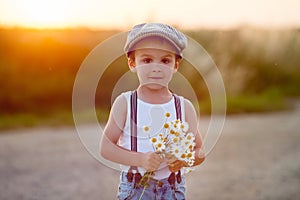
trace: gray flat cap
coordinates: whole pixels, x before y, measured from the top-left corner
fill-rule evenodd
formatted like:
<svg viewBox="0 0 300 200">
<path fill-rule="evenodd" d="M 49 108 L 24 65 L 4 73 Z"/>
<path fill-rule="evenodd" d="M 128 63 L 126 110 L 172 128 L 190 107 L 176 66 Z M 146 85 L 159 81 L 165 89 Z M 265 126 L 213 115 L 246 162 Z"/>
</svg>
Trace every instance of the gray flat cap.
<svg viewBox="0 0 300 200">
<path fill-rule="evenodd" d="M 131 31 L 129 31 L 124 49 L 125 53 L 128 54 L 129 52 L 134 50 L 133 48 L 135 44 L 142 40 L 146 38 L 155 36 L 156 37 L 160 37 L 165 39 L 172 44 L 175 48 L 177 52 L 176 52 L 182 59 L 182 51 L 186 48 L 187 44 L 187 40 L 184 34 L 172 27 L 172 26 L 160 23 L 142 23 L 144 24 L 139 24 L 133 27 Z"/>
</svg>

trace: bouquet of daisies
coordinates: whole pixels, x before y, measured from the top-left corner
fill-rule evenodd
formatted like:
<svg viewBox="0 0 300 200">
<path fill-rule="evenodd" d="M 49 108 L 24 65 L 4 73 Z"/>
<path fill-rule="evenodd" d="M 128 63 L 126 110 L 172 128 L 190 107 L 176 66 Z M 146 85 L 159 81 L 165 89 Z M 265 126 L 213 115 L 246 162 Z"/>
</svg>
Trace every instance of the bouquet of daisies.
<svg viewBox="0 0 300 200">
<path fill-rule="evenodd" d="M 162 132 L 155 137 L 150 138 L 150 141 L 152 144 L 155 152 L 166 158 L 171 159 L 175 158 L 182 161 L 186 162 L 189 167 L 185 168 L 185 173 L 192 171 L 192 167 L 195 161 L 195 153 L 194 149 L 195 145 L 195 137 L 193 133 L 188 132 L 189 126 L 187 122 L 183 122 L 179 120 L 169 121 L 170 113 L 167 112 L 165 115 L 166 116 L 166 120 L 163 126 Z M 154 172 L 146 172 L 143 176 L 137 186 L 143 186 L 144 189 L 140 197 L 140 200 L 144 194 L 145 188 L 149 185 L 148 182 L 154 175 Z M 144 132 L 148 132 L 150 128 L 148 126 L 144 126 Z"/>
<path fill-rule="evenodd" d="M 188 132 L 189 126 L 187 122 L 183 122 L 177 119 L 169 122 L 168 120 L 164 123 L 162 132 L 155 137 L 149 138 L 156 152 L 160 154 L 169 159 L 176 158 L 187 163 L 189 167 L 193 166 L 195 159 L 195 153 L 194 149 L 195 145 L 195 138 L 194 133 Z M 170 116 L 170 113 L 166 113 L 167 120 Z M 187 168 L 187 172 L 191 170 L 191 168 Z"/>
</svg>

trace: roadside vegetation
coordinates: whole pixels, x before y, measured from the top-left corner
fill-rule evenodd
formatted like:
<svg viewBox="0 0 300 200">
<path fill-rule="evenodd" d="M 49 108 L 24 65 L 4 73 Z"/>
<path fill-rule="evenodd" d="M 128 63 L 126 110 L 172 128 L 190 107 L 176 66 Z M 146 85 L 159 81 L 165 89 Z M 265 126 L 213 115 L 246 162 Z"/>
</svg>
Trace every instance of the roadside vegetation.
<svg viewBox="0 0 300 200">
<path fill-rule="evenodd" d="M 48 125 L 52 126 L 73 124 L 72 113 L 72 90 L 76 74 L 83 60 L 96 45 L 119 31 L 113 30 L 102 30 L 96 31 L 85 29 L 54 30 L 10 29 L 0 28 L 0 129 Z M 227 114 L 233 114 L 278 111 L 291 108 L 288 99 L 293 98 L 299 98 L 300 94 L 300 29 L 278 30 L 267 30 L 250 27 L 241 27 L 233 30 L 189 30 L 183 31 L 202 45 L 211 56 L 221 73 L 224 81 L 227 94 Z M 112 90 L 117 82 L 128 70 L 124 56 L 114 61 L 107 69 L 101 78 L 95 100 L 99 121 L 104 122 L 107 118 L 111 102 Z M 185 76 L 196 92 L 202 114 L 210 114 L 210 104 L 209 95 L 204 81 L 184 60 L 179 71 Z"/>
</svg>

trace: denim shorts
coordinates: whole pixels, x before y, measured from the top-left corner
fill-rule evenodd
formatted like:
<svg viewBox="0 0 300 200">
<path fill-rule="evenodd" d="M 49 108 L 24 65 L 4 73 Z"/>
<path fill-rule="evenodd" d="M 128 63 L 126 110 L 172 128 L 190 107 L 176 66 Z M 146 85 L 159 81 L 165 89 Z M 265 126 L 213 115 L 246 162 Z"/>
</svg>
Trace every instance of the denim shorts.
<svg viewBox="0 0 300 200">
<path fill-rule="evenodd" d="M 176 182 L 174 186 L 170 185 L 168 181 L 168 178 L 160 180 L 160 182 L 164 183 L 162 185 L 156 184 L 158 183 L 154 181 L 150 181 L 148 188 L 147 186 L 145 190 L 143 193 L 144 187 L 135 187 L 135 183 L 133 182 L 128 182 L 127 178 L 127 174 L 126 172 L 122 172 L 120 176 L 120 181 L 118 193 L 118 199 L 121 200 L 140 200 L 138 199 L 147 200 L 184 200 L 185 198 L 186 189 L 184 177 L 182 177 L 182 179 L 180 183 Z"/>
</svg>

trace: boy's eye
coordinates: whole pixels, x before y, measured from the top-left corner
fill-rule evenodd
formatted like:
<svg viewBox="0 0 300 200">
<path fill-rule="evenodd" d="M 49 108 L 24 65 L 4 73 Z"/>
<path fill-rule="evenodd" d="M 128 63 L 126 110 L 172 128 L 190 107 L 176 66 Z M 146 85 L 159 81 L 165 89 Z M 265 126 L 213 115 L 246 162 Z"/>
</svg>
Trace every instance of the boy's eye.
<svg viewBox="0 0 300 200">
<path fill-rule="evenodd" d="M 152 59 L 150 58 L 144 58 L 143 61 L 145 63 L 151 63 L 152 61 Z"/>
<path fill-rule="evenodd" d="M 171 63 L 170 62 L 170 59 L 164 58 L 163 60 L 162 58 L 162 63 L 167 64 Z"/>
</svg>

